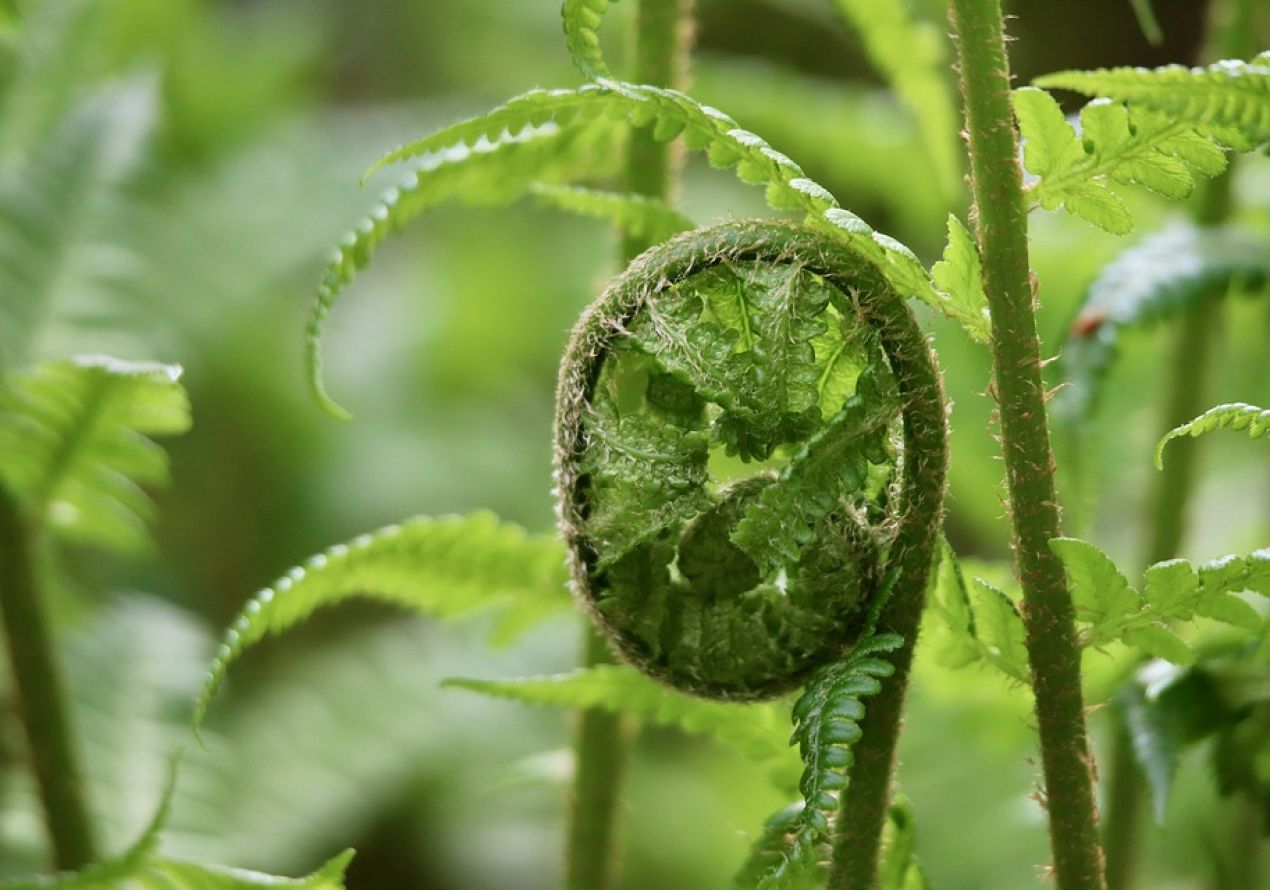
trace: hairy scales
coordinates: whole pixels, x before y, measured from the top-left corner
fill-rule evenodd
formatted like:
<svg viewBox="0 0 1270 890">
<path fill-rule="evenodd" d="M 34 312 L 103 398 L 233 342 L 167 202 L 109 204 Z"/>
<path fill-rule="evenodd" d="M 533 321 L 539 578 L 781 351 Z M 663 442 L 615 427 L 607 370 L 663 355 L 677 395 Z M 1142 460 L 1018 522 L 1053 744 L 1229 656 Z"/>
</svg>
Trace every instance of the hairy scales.
<svg viewBox="0 0 1270 890">
<path fill-rule="evenodd" d="M 742 700 L 775 696 L 801 686 L 819 667 L 840 659 L 872 625 L 882 578 L 914 558 L 931 525 L 929 511 L 907 510 L 932 480 L 942 497 L 942 453 L 924 459 L 898 448 L 899 417 L 908 442 L 910 417 L 942 429 L 943 412 L 928 346 L 903 301 L 874 265 L 846 245 L 805 227 L 783 223 L 734 222 L 689 232 L 643 253 L 580 319 L 562 363 L 558 394 L 556 467 L 560 524 L 569 552 L 575 593 L 622 655 L 652 676 L 695 695 Z"/>
</svg>

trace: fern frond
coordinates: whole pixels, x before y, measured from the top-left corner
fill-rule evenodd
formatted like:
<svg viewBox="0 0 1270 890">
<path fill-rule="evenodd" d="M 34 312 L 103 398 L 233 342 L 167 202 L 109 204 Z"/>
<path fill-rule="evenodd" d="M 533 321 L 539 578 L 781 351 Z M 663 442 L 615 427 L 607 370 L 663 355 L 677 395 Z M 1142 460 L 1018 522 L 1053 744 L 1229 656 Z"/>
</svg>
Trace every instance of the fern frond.
<svg viewBox="0 0 1270 890">
<path fill-rule="evenodd" d="M 865 712 L 862 700 L 881 691 L 881 680 L 895 672 L 892 664 L 875 656 L 898 649 L 903 643 L 902 638 L 892 634 L 878 634 L 863 640 L 842 660 L 825 667 L 814 676 L 792 708 L 794 730 L 790 741 L 798 745 L 804 769 L 798 786 L 805 804 L 796 821 L 786 833 L 787 841 L 780 858 L 760 881 L 759 887 L 783 887 L 784 875 L 801 872 L 806 862 L 815 859 L 817 847 L 826 841 L 830 822 L 847 783 L 847 773 L 853 762 L 851 747 L 861 736 L 860 722 Z"/>
<path fill-rule="evenodd" d="M 905 799 L 900 798 L 891 803 L 888 809 L 883 843 L 885 851 L 881 865 L 879 877 L 879 890 L 929 890 L 929 883 L 915 854 L 916 838 L 916 822 L 912 804 Z"/>
<path fill-rule="evenodd" d="M 1157 469 L 1162 469 L 1164 450 L 1171 440 L 1185 436 L 1196 437 L 1218 429 L 1247 430 L 1250 438 L 1258 439 L 1270 432 L 1270 410 L 1244 403 L 1229 403 L 1216 406 L 1193 419 L 1169 431 L 1158 443 L 1155 452 L 1155 462 Z"/>
<path fill-rule="evenodd" d="M 799 801 L 778 811 L 766 820 L 761 832 L 752 845 L 746 861 L 732 882 L 736 890 L 812 890 L 823 887 L 831 852 L 828 843 L 818 844 L 809 851 L 793 843 L 799 827 L 806 803 Z"/>
<path fill-rule="evenodd" d="M 161 484 L 167 478 L 167 456 L 148 436 L 181 434 L 190 426 L 188 397 L 178 382 L 181 370 L 178 366 L 123 361 L 104 357 L 86 357 L 47 363 L 9 380 L 0 390 L 0 478 L 17 494 L 36 527 L 46 526 L 67 537 L 125 550 L 145 546 L 145 528 L 154 508 L 140 486 Z"/>
<path fill-rule="evenodd" d="M 902 102 L 917 121 L 923 144 L 945 194 L 952 194 L 958 186 L 961 167 L 960 149 L 952 135 L 958 131 L 959 117 L 945 72 L 947 53 L 940 30 L 929 23 L 915 20 L 906 0 L 833 0 L 835 6 L 860 36 L 866 54 L 873 65 L 890 83 Z"/>
<path fill-rule="evenodd" d="M 562 18 L 567 47 L 577 69 L 590 81 L 609 76 L 609 70 L 603 56 L 598 33 L 611 0 L 564 0 L 562 7 Z"/>
<path fill-rule="evenodd" d="M 955 306 L 956 316 L 975 340 L 987 343 L 991 332 L 991 323 L 987 300 L 983 287 L 981 262 L 975 238 L 955 214 L 950 214 L 947 223 L 949 239 L 941 259 L 930 269 L 935 285 L 946 297 L 950 308 Z"/>
<path fill-rule="evenodd" d="M 785 738 L 787 719 L 783 708 L 773 703 L 741 703 L 714 701 L 691 697 L 655 681 L 628 665 L 598 665 L 562 674 L 501 680 L 449 678 L 442 685 L 531 705 L 570 709 L 598 709 L 612 713 L 629 714 L 654 725 L 674 727 L 688 733 L 709 736 L 762 763 L 776 763 L 788 757 L 788 745 Z"/>
<path fill-rule="evenodd" d="M 1270 234 L 1239 226 L 1200 227 L 1183 223 L 1146 236 L 1105 265 L 1090 285 L 1062 350 L 1063 377 L 1068 384 L 1060 391 L 1055 401 L 1056 415 L 1073 424 L 1084 420 L 1096 409 L 1104 381 L 1117 357 L 1121 332 L 1177 316 L 1200 300 L 1225 293 L 1236 285 L 1250 289 L 1263 288 L 1270 279 Z"/>
<path fill-rule="evenodd" d="M 480 512 L 464 517 L 419 517 L 333 547 L 296 568 L 251 600 L 228 630 L 197 701 L 194 722 L 197 728 L 230 666 L 253 644 L 297 625 L 317 609 L 360 596 L 379 600 L 442 618 L 456 617 L 497 603 L 510 609 L 504 620 L 518 627 L 569 603 L 563 547 L 555 537 L 527 535 L 519 526 L 499 521 L 492 513 Z"/>
<path fill-rule="evenodd" d="M 993 666 L 1012 680 L 1027 684 L 1029 677 L 1024 625 L 1014 600 L 997 586 L 981 578 L 974 577 L 974 596 L 970 591 L 955 553 L 946 541 L 942 543 L 940 560 L 930 601 L 930 612 L 942 622 L 949 635 L 937 657 L 941 665 L 954 668 L 978 662 Z"/>
<path fill-rule="evenodd" d="M 1035 204 L 1049 211 L 1062 208 L 1115 235 L 1131 232 L 1134 223 L 1121 198 L 1109 187 L 1110 183 L 1140 185 L 1167 198 L 1185 198 L 1195 187 L 1195 175 L 1214 176 L 1225 170 L 1226 160 L 1220 148 L 1188 122 L 1152 109 L 1098 99 L 1086 105 L 1080 114 L 1081 130 L 1079 137 L 1049 92 L 1028 86 L 1015 91 L 1012 98 L 1024 141 L 1024 164 L 1039 180 L 1027 189 Z"/>
<path fill-rule="evenodd" d="M 471 145 L 456 144 L 423 159 L 399 186 L 389 189 L 366 217 L 344 238 L 327 265 L 313 302 L 306 337 L 307 381 L 317 401 L 329 414 L 346 419 L 350 415 L 327 394 L 323 380 L 321 344 L 323 327 L 340 294 L 369 263 L 381 242 L 426 210 L 454 199 L 471 204 L 504 205 L 522 196 L 536 183 L 570 176 L 603 174 L 612 164 L 614 127 L 602 121 L 590 126 L 575 128 L 563 132 L 554 124 L 519 129 L 517 135 Z"/>
<path fill-rule="evenodd" d="M 537 183 L 529 190 L 543 204 L 576 214 L 609 221 L 618 229 L 654 244 L 695 225 L 691 220 L 662 201 L 641 194 L 612 192 L 559 184 Z"/>
<path fill-rule="evenodd" d="M 1058 538 L 1049 543 L 1066 568 L 1084 644 L 1095 647 L 1116 640 L 1176 663 L 1188 663 L 1195 657 L 1188 645 L 1169 629 L 1169 623 L 1205 617 L 1255 632 L 1262 628 L 1262 618 L 1251 605 L 1233 594 L 1253 590 L 1270 597 L 1270 547 L 1244 557 L 1228 556 L 1206 562 L 1195 568 L 1186 560 L 1176 559 L 1154 564 L 1145 571 L 1141 593 L 1131 586 L 1111 560 L 1096 546 L 1080 539 Z"/>
<path fill-rule="evenodd" d="M 1126 67 L 1088 71 L 1066 71 L 1049 74 L 1034 80 L 1039 86 L 1066 89 L 1090 95 L 1104 96 L 1157 112 L 1182 124 L 1208 129 L 1217 128 L 1214 134 L 1233 147 L 1248 151 L 1270 139 L 1270 55 L 1264 54 L 1250 61 L 1224 60 L 1205 67 L 1187 68 L 1176 64 L 1153 69 Z"/>
</svg>

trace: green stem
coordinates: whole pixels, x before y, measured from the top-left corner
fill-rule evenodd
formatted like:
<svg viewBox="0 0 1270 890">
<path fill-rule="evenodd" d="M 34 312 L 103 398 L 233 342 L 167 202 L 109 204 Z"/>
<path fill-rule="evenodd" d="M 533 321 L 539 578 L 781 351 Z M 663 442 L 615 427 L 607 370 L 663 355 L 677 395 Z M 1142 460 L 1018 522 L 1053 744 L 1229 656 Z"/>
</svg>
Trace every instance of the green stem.
<svg viewBox="0 0 1270 890">
<path fill-rule="evenodd" d="M 575 739 L 575 779 L 568 809 L 566 884 L 567 890 L 601 890 L 611 884 L 616 862 L 615 849 L 617 810 L 625 770 L 631 730 L 625 717 L 596 710 L 580 712 Z M 639 0 L 636 13 L 634 81 L 660 86 L 681 87 L 686 75 L 692 0 Z M 669 200 L 677 162 L 669 145 L 656 141 L 648 128 L 631 128 L 626 151 L 624 185 L 629 192 Z M 613 662 L 612 655 L 603 637 L 588 626 L 584 646 L 584 663 L 589 666 Z M 621 233 L 620 259 L 624 265 L 650 246 L 646 239 L 627 233 Z"/>
<path fill-rule="evenodd" d="M 1106 853 L 1106 877 L 1108 890 L 1125 890 L 1132 886 L 1136 851 L 1142 820 L 1142 804 L 1145 790 L 1130 731 L 1120 723 L 1117 714 L 1117 725 L 1112 743 L 1110 772 L 1106 793 L 1106 815 L 1104 837 Z"/>
<path fill-rule="evenodd" d="M 0 486 L 0 604 L 21 717 L 25 729 L 32 766 L 41 797 L 54 856 L 54 867 L 59 870 L 78 870 L 95 859 L 94 843 L 74 739 L 71 732 L 67 695 L 54 656 L 50 623 L 37 581 L 29 531 L 9 493 Z"/>
<path fill-rule="evenodd" d="M 1023 194 L 1017 135 L 1010 104 L 1010 80 L 999 0 L 951 0 L 952 19 L 958 43 L 960 76 L 965 106 L 977 230 L 986 293 L 992 315 L 992 352 L 1017 566 L 1024 598 L 1023 611 L 1040 739 L 1056 883 L 1059 890 L 1101 890 L 1104 886 L 1093 784 L 1093 763 L 1087 742 L 1081 686 L 1080 653 L 1074 622 L 1074 610 L 1062 565 L 1048 543 L 1060 534 L 1053 459 L 1047 420 L 1028 254 L 1027 206 Z"/>
</svg>

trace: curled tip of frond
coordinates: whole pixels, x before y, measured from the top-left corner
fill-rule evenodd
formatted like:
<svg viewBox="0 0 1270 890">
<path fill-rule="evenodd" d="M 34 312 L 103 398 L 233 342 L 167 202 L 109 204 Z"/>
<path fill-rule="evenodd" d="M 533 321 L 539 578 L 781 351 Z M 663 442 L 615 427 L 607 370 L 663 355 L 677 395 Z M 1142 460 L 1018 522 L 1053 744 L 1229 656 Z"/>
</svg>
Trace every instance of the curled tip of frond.
<svg viewBox="0 0 1270 890">
<path fill-rule="evenodd" d="M 1270 410 L 1246 403 L 1227 403 L 1212 408 L 1193 419 L 1170 430 L 1157 444 L 1155 452 L 1155 467 L 1162 471 L 1164 450 L 1172 440 L 1186 436 L 1196 437 L 1221 428 L 1229 428 L 1237 431 L 1247 429 L 1251 439 L 1260 438 L 1270 433 Z"/>
</svg>

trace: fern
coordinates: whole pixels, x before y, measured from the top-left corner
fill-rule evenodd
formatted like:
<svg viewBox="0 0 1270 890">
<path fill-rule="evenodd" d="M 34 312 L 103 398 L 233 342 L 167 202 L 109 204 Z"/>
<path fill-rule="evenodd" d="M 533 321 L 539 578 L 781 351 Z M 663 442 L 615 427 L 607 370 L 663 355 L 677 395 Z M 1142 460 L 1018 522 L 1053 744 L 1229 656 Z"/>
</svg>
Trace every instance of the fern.
<svg viewBox="0 0 1270 890">
<path fill-rule="evenodd" d="M 810 863 L 818 860 L 817 848 L 827 841 L 830 821 L 837 808 L 839 795 L 846 788 L 846 776 L 853 760 L 850 746 L 861 737 L 859 722 L 864 718 L 863 700 L 881 690 L 880 679 L 892 676 L 894 665 L 876 656 L 902 647 L 903 639 L 891 634 L 879 634 L 864 639 L 845 658 L 820 670 L 793 706 L 794 731 L 790 743 L 797 743 L 804 768 L 799 784 L 804 806 L 795 819 L 783 820 L 772 830 L 783 830 L 784 845 L 778 857 L 765 856 L 773 861 L 757 883 L 760 888 L 787 887 L 801 878 Z"/>
<path fill-rule="evenodd" d="M 1195 657 L 1187 644 L 1168 628 L 1169 623 L 1205 617 L 1253 631 L 1261 629 L 1262 620 L 1255 609 L 1235 594 L 1249 589 L 1270 597 L 1270 548 L 1257 551 L 1246 557 L 1227 556 L 1201 564 L 1197 569 L 1181 558 L 1158 563 L 1145 570 L 1141 592 L 1130 586 L 1111 560 L 1094 545 L 1078 539 L 1061 538 L 1051 541 L 1051 548 L 1064 561 L 1078 618 L 1083 625 L 1084 644 L 1095 647 L 1118 640 L 1155 656 L 1185 665 Z"/>
<path fill-rule="evenodd" d="M 567 47 L 574 64 L 587 79 L 594 80 L 609 76 L 609 70 L 602 53 L 598 32 L 611 0 L 564 0 L 562 7 L 562 18 Z"/>
<path fill-rule="evenodd" d="M 800 801 L 776 812 L 765 822 L 760 834 L 751 846 L 748 857 L 734 880 L 736 890 L 778 890 L 815 890 L 824 886 L 831 851 L 827 843 L 820 843 L 808 851 L 794 843 L 806 805 Z"/>
<path fill-rule="evenodd" d="M 709 736 L 764 764 L 780 763 L 789 753 L 785 738 L 786 717 L 783 708 L 772 703 L 748 704 L 711 701 L 694 698 L 657 683 L 631 667 L 623 665 L 597 665 L 563 674 L 502 680 L 483 680 L 467 678 L 448 678 L 443 685 L 531 705 L 580 710 L 593 709 L 632 715 L 650 724 L 674 727 L 689 733 Z"/>
<path fill-rule="evenodd" d="M 929 883 L 915 854 L 916 838 L 916 821 L 912 806 L 906 799 L 899 798 L 888 807 L 885 844 L 885 851 L 879 875 L 879 890 L 929 890 Z"/>
<path fill-rule="evenodd" d="M 680 232 L 693 228 L 693 221 L 659 200 L 638 194 L 608 192 L 585 188 L 554 184 L 538 183 L 530 187 L 531 193 L 543 204 L 584 216 L 594 217 L 611 223 L 619 230 L 654 244 Z"/>
<path fill-rule="evenodd" d="M 974 339 L 980 342 L 987 342 L 992 331 L 987 299 L 983 287 L 981 262 L 975 238 L 956 215 L 949 214 L 947 226 L 949 239 L 941 260 L 933 265 L 931 272 L 935 285 L 955 309 L 956 316 Z"/>
<path fill-rule="evenodd" d="M 945 76 L 946 54 L 940 31 L 928 23 L 914 20 L 906 0 L 833 0 L 835 6 L 860 35 L 866 54 L 876 69 L 886 77 L 901 100 L 917 121 L 923 144 L 945 194 L 952 194 L 957 187 L 962 164 L 956 140 L 951 136 L 958 131 L 959 117 Z"/>
<path fill-rule="evenodd" d="M 1037 78 L 1036 83 L 1043 87 L 1068 89 L 1091 95 L 1105 96 L 1156 112 L 1183 125 L 1197 127 L 1233 148 L 1246 151 L 1270 140 L 1270 53 L 1264 53 L 1249 62 L 1233 60 L 1220 61 L 1206 67 L 1194 68 L 1172 65 L 1151 69 L 1125 67 L 1092 71 L 1063 71 Z"/>
<path fill-rule="evenodd" d="M 338 855 L 306 878 L 290 879 L 254 872 L 168 858 L 159 853 L 160 834 L 167 822 L 176 780 L 176 768 L 174 763 L 155 815 L 137 840 L 121 854 L 77 873 L 32 880 L 0 883 L 2 890 L 174 890 L 248 890 L 271 887 L 299 890 L 344 890 L 344 872 L 353 856 L 351 849 Z"/>
<path fill-rule="evenodd" d="M 1096 409 L 1103 383 L 1117 357 L 1121 332 L 1173 317 L 1200 300 L 1223 294 L 1235 286 L 1251 289 L 1263 288 L 1270 279 L 1270 236 L 1260 231 L 1235 225 L 1208 227 L 1182 224 L 1148 235 L 1104 266 L 1088 289 L 1062 349 L 1062 373 L 1068 384 L 1056 398 L 1056 415 L 1074 423 L 1085 419 Z"/>
<path fill-rule="evenodd" d="M 863 220 L 841 207 L 826 189 L 807 178 L 799 166 L 754 134 L 739 128 L 731 118 L 674 90 L 604 80 L 573 90 L 533 90 L 486 114 L 456 124 L 387 153 L 366 175 L 390 164 L 421 157 L 429 168 L 464 161 L 480 152 L 500 174 L 500 181 L 525 179 L 523 167 L 509 177 L 500 158 L 508 146 L 534 139 L 551 122 L 560 127 L 589 122 L 606 115 L 628 120 L 634 127 L 653 126 L 654 137 L 665 141 L 681 135 L 688 149 L 705 151 L 711 163 L 718 168 L 734 168 L 742 182 L 765 187 L 768 202 L 774 209 L 803 211 L 809 224 L 826 234 L 846 242 L 875 264 L 899 291 L 932 304 L 977 333 L 982 331 L 982 317 L 968 316 L 961 304 L 936 290 L 924 268 L 908 247 L 871 229 Z M 321 380 L 319 345 L 324 322 L 340 292 L 366 264 L 380 241 L 437 199 L 420 191 L 426 184 L 420 176 L 389 197 L 355 232 L 350 234 L 329 267 L 318 293 L 310 322 L 308 362 L 310 383 L 322 404 L 339 415 L 344 413 L 325 396 Z M 553 159 L 548 150 L 541 162 Z"/>
<path fill-rule="evenodd" d="M 210 670 L 195 709 L 195 726 L 199 724 L 229 668 L 244 651 L 269 635 L 281 633 L 307 618 L 315 609 L 360 596 L 389 602 L 442 618 L 455 617 L 497 604 L 506 607 L 502 620 L 506 628 L 519 629 L 543 615 L 568 604 L 563 550 L 554 538 L 534 536 L 485 512 L 463 517 L 434 518 L 419 517 L 333 547 L 296 568 L 252 599 L 232 624 Z"/>
<path fill-rule="evenodd" d="M 1013 102 L 1024 141 L 1024 163 L 1039 180 L 1027 189 L 1034 204 L 1051 211 L 1062 208 L 1113 234 L 1127 234 L 1134 226 L 1127 208 L 1108 183 L 1137 184 L 1168 198 L 1185 198 L 1195 187 L 1195 175 L 1214 176 L 1226 169 L 1226 159 L 1218 145 L 1188 122 L 1151 109 L 1096 99 L 1081 110 L 1079 136 L 1067 121 L 1056 101 L 1045 91 L 1030 87 L 1014 91 Z"/>
<path fill-rule="evenodd" d="M 66 537 L 126 550 L 146 544 L 145 528 L 154 508 L 140 486 L 161 484 L 167 477 L 167 457 L 147 435 L 172 435 L 187 430 L 190 420 L 187 396 L 179 384 L 180 368 L 176 366 L 129 362 L 103 357 L 91 357 L 47 363 L 10 379 L 0 391 L 0 479 L 17 494 L 35 527 L 47 526 Z"/>
<path fill-rule="evenodd" d="M 1213 407 L 1197 417 L 1169 431 L 1158 443 L 1155 452 L 1155 462 L 1157 469 L 1162 469 L 1164 450 L 1171 440 L 1185 436 L 1196 437 L 1218 429 L 1228 428 L 1237 431 L 1246 429 L 1251 439 L 1258 439 L 1270 432 L 1270 410 L 1243 403 L 1230 403 Z"/>
<path fill-rule="evenodd" d="M 982 578 L 974 577 L 974 596 L 970 592 L 955 554 L 945 540 L 942 544 L 940 560 L 930 600 L 930 612 L 950 631 L 937 656 L 940 664 L 955 668 L 978 662 L 993 666 L 1012 680 L 1027 684 L 1029 678 L 1024 626 L 1014 600 L 997 586 Z"/>
</svg>

